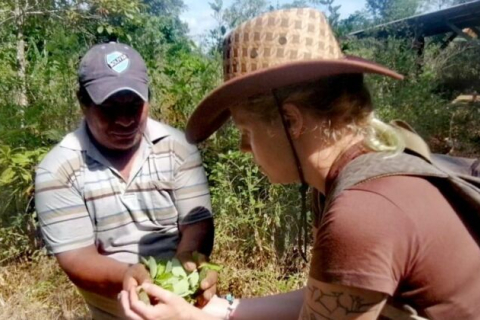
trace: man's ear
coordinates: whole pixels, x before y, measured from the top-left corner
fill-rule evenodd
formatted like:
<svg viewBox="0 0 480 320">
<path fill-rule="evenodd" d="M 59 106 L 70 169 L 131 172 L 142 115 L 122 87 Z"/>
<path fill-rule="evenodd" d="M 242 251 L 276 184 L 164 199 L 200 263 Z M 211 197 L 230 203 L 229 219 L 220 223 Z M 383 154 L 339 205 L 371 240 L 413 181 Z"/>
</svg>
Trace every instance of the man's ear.
<svg viewBox="0 0 480 320">
<path fill-rule="evenodd" d="M 82 102 L 82 98 L 81 95 L 80 90 L 77 90 L 76 93 L 77 100 L 79 104 L 83 114 L 85 113 L 85 107 Z"/>
<path fill-rule="evenodd" d="M 85 115 L 87 111 L 87 107 L 80 102 L 79 101 L 81 112 L 82 110 L 82 114 Z"/>
<path fill-rule="evenodd" d="M 299 137 L 303 131 L 304 121 L 304 117 L 302 113 L 298 107 L 294 104 L 290 103 L 287 103 L 282 106 L 287 126 L 291 135 L 294 139 Z"/>
</svg>

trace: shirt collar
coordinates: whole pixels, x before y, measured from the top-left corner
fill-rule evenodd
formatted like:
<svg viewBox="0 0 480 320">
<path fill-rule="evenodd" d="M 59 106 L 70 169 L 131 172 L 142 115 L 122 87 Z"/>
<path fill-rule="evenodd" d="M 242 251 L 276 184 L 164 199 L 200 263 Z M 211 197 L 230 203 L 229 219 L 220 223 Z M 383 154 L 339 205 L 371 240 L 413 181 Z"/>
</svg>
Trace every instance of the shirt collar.
<svg viewBox="0 0 480 320">
<path fill-rule="evenodd" d="M 331 167 L 326 178 L 325 187 L 325 194 L 328 194 L 335 180 L 343 169 L 347 166 L 347 164 L 356 158 L 370 151 L 364 146 L 362 142 L 359 142 L 349 148 L 338 156 Z"/>
<path fill-rule="evenodd" d="M 170 135 L 167 125 L 149 118 L 147 120 L 147 126 L 146 130 L 145 135 L 148 141 L 154 144 L 160 139 Z"/>
</svg>

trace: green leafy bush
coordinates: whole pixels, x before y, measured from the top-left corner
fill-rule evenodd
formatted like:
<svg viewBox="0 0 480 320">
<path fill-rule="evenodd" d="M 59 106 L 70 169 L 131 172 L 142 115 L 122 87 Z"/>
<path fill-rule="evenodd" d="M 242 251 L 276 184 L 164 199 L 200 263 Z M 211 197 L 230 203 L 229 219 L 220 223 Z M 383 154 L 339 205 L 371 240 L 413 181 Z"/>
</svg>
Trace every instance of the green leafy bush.
<svg viewBox="0 0 480 320">
<path fill-rule="evenodd" d="M 216 216 L 217 233 L 216 248 L 221 248 L 217 254 L 222 258 L 214 258 L 227 265 L 232 266 L 256 268 L 266 268 L 271 267 L 275 269 L 290 268 L 297 269 L 301 263 L 295 246 L 300 215 L 299 204 L 299 194 L 295 186 L 288 186 L 272 185 L 255 164 L 250 156 L 239 151 L 229 151 L 215 155 L 214 160 L 206 156 L 206 162 L 211 189 L 213 210 Z"/>
<path fill-rule="evenodd" d="M 0 264 L 26 254 L 29 255 L 35 253 L 41 246 L 41 241 L 37 235 L 36 226 L 36 216 L 33 203 L 34 195 L 33 179 L 34 173 L 34 168 L 46 153 L 47 149 L 43 148 L 39 148 L 34 150 L 26 150 L 22 148 L 13 149 L 4 145 L 0 147 L 0 200 L 2 204 L 0 208 L 0 242 L 2 245 L 0 252 Z"/>
<path fill-rule="evenodd" d="M 206 277 L 208 270 L 220 271 L 221 267 L 218 265 L 211 263 L 204 262 L 195 270 L 191 272 L 186 271 L 179 260 L 175 258 L 168 260 L 162 260 L 156 261 L 154 257 L 149 257 L 149 259 L 142 258 L 142 261 L 149 270 L 150 276 L 155 284 L 182 297 L 193 304 L 196 300 L 196 295 L 200 286 L 201 281 Z"/>
</svg>

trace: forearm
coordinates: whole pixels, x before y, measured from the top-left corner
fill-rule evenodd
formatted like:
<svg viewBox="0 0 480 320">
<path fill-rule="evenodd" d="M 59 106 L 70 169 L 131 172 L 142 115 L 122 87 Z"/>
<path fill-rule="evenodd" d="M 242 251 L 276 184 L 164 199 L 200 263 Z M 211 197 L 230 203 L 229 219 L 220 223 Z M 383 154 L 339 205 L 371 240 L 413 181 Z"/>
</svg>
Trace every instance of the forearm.
<svg viewBox="0 0 480 320">
<path fill-rule="evenodd" d="M 190 319 L 193 320 L 219 320 L 219 318 L 206 313 L 202 311 L 202 310 L 195 307 L 194 307 L 190 315 Z"/>
<path fill-rule="evenodd" d="M 185 225 L 180 225 L 179 229 L 181 234 L 181 239 L 177 247 L 177 253 L 190 252 L 197 251 L 206 255 L 207 257 L 211 254 L 213 246 L 214 238 L 214 228 L 213 219 L 211 218 L 200 221 L 196 223 Z"/>
<path fill-rule="evenodd" d="M 234 320 L 269 320 L 273 319 L 278 320 L 285 320 L 298 319 L 304 300 L 304 295 L 305 289 L 299 289 L 301 290 L 293 291 L 288 293 L 258 298 L 240 299 L 238 305 L 233 312 L 231 319 Z"/>
<path fill-rule="evenodd" d="M 89 291 L 102 295 L 115 298 L 122 289 L 122 285 L 125 273 L 130 265 L 101 255 L 97 252 L 95 247 L 91 246 L 94 248 L 89 247 L 69 252 L 62 253 L 57 255 L 57 259 L 63 269 L 74 284 L 83 289 Z"/>
</svg>

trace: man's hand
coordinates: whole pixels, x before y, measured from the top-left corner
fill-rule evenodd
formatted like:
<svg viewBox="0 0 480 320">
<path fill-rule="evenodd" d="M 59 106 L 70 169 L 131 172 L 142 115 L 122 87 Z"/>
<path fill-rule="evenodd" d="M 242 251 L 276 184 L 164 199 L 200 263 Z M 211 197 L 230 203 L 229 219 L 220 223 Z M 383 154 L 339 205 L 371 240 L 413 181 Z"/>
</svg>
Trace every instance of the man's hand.
<svg viewBox="0 0 480 320">
<path fill-rule="evenodd" d="M 127 269 L 124 274 L 123 281 L 123 290 L 128 291 L 133 288 L 141 285 L 144 283 L 153 283 L 149 273 L 143 264 L 134 264 Z"/>
<path fill-rule="evenodd" d="M 204 292 L 198 297 L 197 302 L 198 306 L 202 307 L 207 304 L 210 299 L 215 296 L 216 292 L 216 287 L 218 279 L 218 273 L 212 270 L 208 270 L 207 274 L 200 284 L 200 290 Z M 200 253 L 195 254 L 195 258 L 192 252 L 184 252 L 176 254 L 176 257 L 182 264 L 185 270 L 191 272 L 195 270 L 200 267 L 203 263 L 207 262 L 207 257 Z"/>
</svg>

